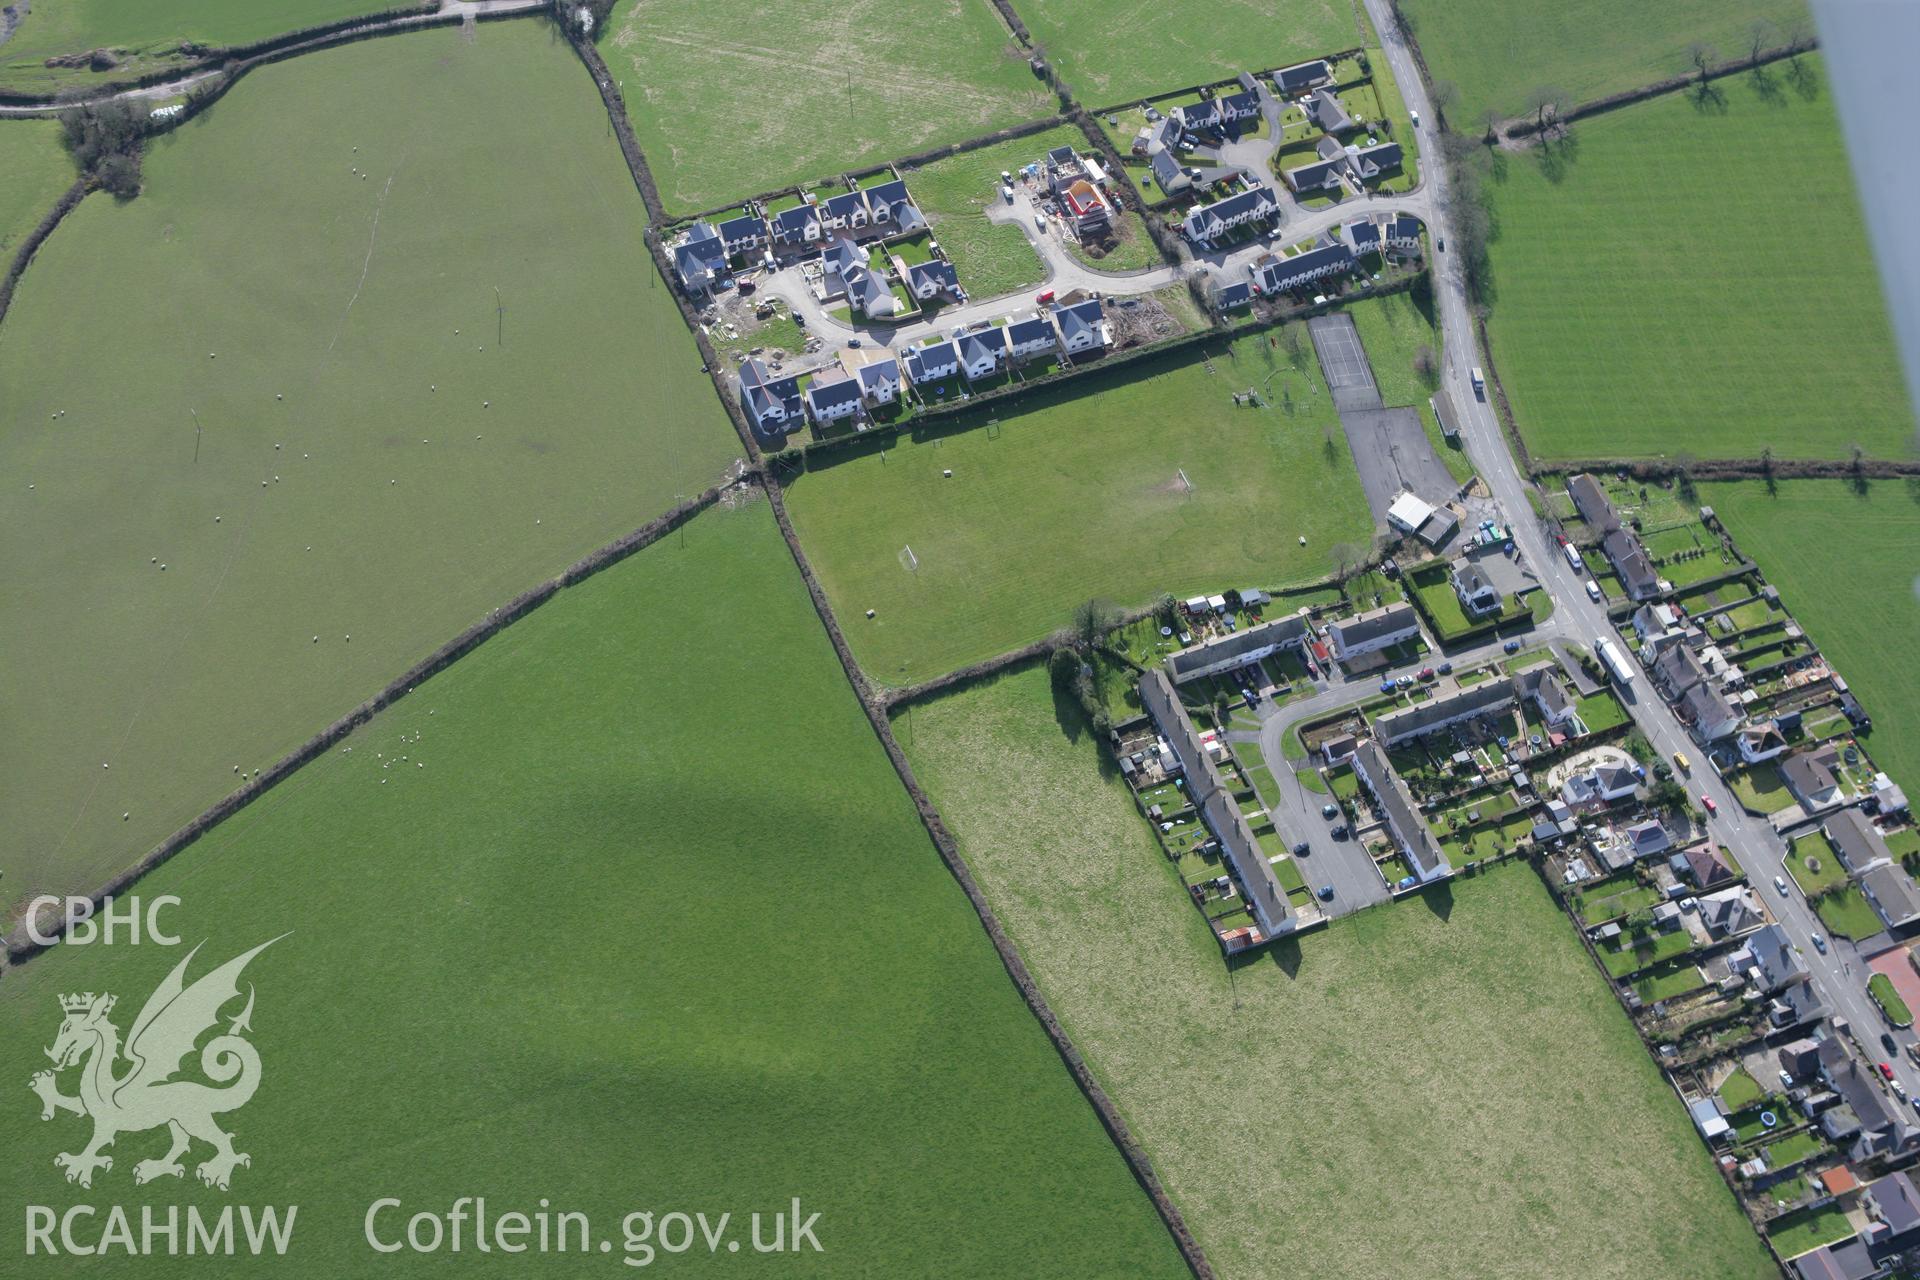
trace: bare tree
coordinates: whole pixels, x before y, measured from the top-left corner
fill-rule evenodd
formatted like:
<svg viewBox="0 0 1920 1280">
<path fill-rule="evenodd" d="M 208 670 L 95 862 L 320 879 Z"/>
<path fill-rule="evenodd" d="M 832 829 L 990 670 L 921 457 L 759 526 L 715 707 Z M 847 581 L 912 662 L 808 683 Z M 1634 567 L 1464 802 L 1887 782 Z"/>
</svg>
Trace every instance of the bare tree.
<svg viewBox="0 0 1920 1280">
<path fill-rule="evenodd" d="M 1444 123 L 1448 108 L 1458 100 L 1458 89 L 1454 82 L 1442 79 L 1433 81 L 1428 90 L 1429 99 L 1440 123 Z"/>
<path fill-rule="evenodd" d="M 1492 145 L 1498 141 L 1498 129 L 1502 119 L 1501 113 L 1495 108 L 1489 107 L 1482 110 L 1476 118 L 1483 128 L 1484 142 L 1488 145 Z"/>
<path fill-rule="evenodd" d="M 1117 612 L 1111 603 L 1100 599 L 1090 599 L 1075 609 L 1071 627 L 1071 644 L 1081 653 L 1090 652 L 1118 622 Z"/>
<path fill-rule="evenodd" d="M 1689 62 L 1698 74 L 1700 83 L 1704 87 L 1707 83 L 1711 66 L 1717 59 L 1717 53 L 1713 46 L 1702 41 L 1694 41 L 1687 46 L 1686 55 Z"/>
<path fill-rule="evenodd" d="M 1364 562 L 1365 550 L 1356 543 L 1343 541 L 1333 544 L 1328 551 L 1334 584 L 1343 588 Z"/>
<path fill-rule="evenodd" d="M 1774 23 L 1766 18 L 1760 17 L 1754 19 L 1748 26 L 1747 31 L 1750 61 L 1757 65 L 1761 56 L 1777 33 Z"/>
<path fill-rule="evenodd" d="M 1438 368 L 1436 356 L 1432 346 L 1422 343 L 1415 352 L 1412 363 L 1414 371 L 1421 381 L 1431 386 L 1436 384 Z"/>
<path fill-rule="evenodd" d="M 1534 116 L 1537 131 L 1544 136 L 1550 116 L 1556 119 L 1561 112 L 1565 96 L 1564 91 L 1552 86 L 1538 86 L 1527 94 L 1527 108 Z"/>
</svg>

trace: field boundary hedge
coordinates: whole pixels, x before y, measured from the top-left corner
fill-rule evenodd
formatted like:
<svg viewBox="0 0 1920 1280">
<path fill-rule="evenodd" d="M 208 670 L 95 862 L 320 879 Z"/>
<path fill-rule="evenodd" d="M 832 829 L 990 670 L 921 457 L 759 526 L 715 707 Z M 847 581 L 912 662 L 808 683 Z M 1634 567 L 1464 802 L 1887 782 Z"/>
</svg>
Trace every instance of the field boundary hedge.
<svg viewBox="0 0 1920 1280">
<path fill-rule="evenodd" d="M 362 14 L 287 32 L 248 44 L 230 46 L 180 45 L 199 51 L 196 62 L 160 69 L 123 81 L 115 81 L 88 87 L 84 92 L 65 97 L 57 90 L 53 97 L 0 88 L 0 104 L 31 107 L 44 106 L 51 110 L 102 101 L 130 92 L 184 80 L 220 68 L 222 64 L 253 59 L 288 47 L 320 41 L 364 27 L 407 29 L 435 24 L 418 20 L 439 15 L 438 0 Z M 499 14 L 478 14 L 481 18 L 513 16 L 541 11 L 528 9 Z M 458 20 L 461 15 L 447 15 L 449 20 Z"/>
<path fill-rule="evenodd" d="M 1196 1280 L 1215 1280 L 1210 1264 L 1159 1180 L 1148 1157 L 1052 1011 L 979 886 L 936 806 L 922 787 L 892 731 L 886 701 L 875 693 L 858 663 L 793 528 L 778 484 L 767 480 L 764 485 L 782 535 L 829 639 L 872 727 L 942 861 L 962 889 L 993 944 L 1005 970 L 1125 1160 L 1138 1183 L 1151 1200 Z"/>
<path fill-rule="evenodd" d="M 4 323 L 19 280 L 42 244 L 91 189 L 88 180 L 83 177 L 75 180 L 60 197 L 52 208 L 20 243 L 0 283 L 0 324 Z"/>
<path fill-rule="evenodd" d="M 375 693 L 156 846 L 132 866 L 89 895 L 97 908 L 106 897 L 119 895 L 206 834 L 349 736 L 354 730 L 465 655 L 566 588 L 575 585 L 647 547 L 718 502 L 738 481 L 713 487 L 577 561 L 561 573 L 521 593 L 433 651 Z M 24 922 L 6 941 L 6 960 L 15 966 L 48 948 L 30 939 Z M 57 924 L 42 930 L 44 936 L 58 937 L 64 925 Z"/>
<path fill-rule="evenodd" d="M 1691 72 L 1583 102 L 1553 116 L 1545 127 L 1549 129 L 1688 88 L 1702 83 L 1698 73 Z M 1810 36 L 1803 42 L 1793 42 L 1762 51 L 1757 55 L 1733 59 L 1711 66 L 1706 73 L 1707 81 L 1718 79 L 1743 71 L 1753 70 L 1818 49 L 1818 39 Z M 1524 140 L 1542 131 L 1532 119 L 1520 118 L 1503 125 L 1501 135 L 1511 140 Z"/>
<path fill-rule="evenodd" d="M 1684 476 L 1697 481 L 1757 479 L 1841 479 L 1846 480 L 1887 479 L 1920 475 L 1920 460 L 1875 459 L 1863 457 L 1857 461 L 1849 459 L 1783 459 L 1745 458 L 1703 459 L 1548 459 L 1528 473 L 1534 478 L 1590 472 L 1624 473 L 1634 479 L 1648 481 L 1671 480 Z"/>
</svg>

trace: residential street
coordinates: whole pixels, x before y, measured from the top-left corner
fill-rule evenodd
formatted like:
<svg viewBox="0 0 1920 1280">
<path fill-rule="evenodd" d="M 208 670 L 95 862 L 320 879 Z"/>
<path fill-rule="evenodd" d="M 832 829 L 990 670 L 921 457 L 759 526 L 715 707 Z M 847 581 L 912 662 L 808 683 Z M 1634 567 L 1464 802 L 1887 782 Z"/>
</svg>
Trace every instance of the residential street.
<svg viewBox="0 0 1920 1280">
<path fill-rule="evenodd" d="M 1636 722 L 1661 757 L 1683 750 L 1696 761 L 1688 786 L 1696 796 L 1711 795 L 1720 812 L 1708 821 L 1709 830 L 1727 846 L 1799 948 L 1826 1005 L 1848 1020 L 1870 1061 L 1890 1061 L 1908 1093 L 1920 1093 L 1920 1070 L 1902 1054 L 1887 1054 L 1878 1043 L 1885 1025 L 1865 989 L 1866 970 L 1846 944 L 1820 955 L 1807 939 L 1826 929 L 1796 888 L 1783 897 L 1771 886 L 1774 876 L 1783 875 L 1788 852 L 1785 842 L 1766 821 L 1746 815 L 1728 787 L 1713 772 L 1696 743 L 1642 675 L 1622 696 Z M 1518 545 L 1557 605 L 1553 620 L 1565 634 L 1588 645 L 1611 632 L 1604 608 L 1589 600 L 1582 585 L 1530 509 L 1526 488 L 1492 407 L 1474 395 L 1468 370 L 1477 360 L 1464 279 L 1452 255 L 1436 254 L 1434 279 L 1446 341 L 1445 379 L 1462 418 L 1463 445 L 1511 522 Z M 1409 106 L 1430 124 L 1435 118 L 1416 66 L 1396 32 L 1389 0 L 1365 0 L 1369 15 L 1378 27 L 1387 57 Z M 1431 162 L 1424 170 L 1432 214 L 1428 225 L 1436 235 L 1447 235 L 1445 167 Z"/>
</svg>

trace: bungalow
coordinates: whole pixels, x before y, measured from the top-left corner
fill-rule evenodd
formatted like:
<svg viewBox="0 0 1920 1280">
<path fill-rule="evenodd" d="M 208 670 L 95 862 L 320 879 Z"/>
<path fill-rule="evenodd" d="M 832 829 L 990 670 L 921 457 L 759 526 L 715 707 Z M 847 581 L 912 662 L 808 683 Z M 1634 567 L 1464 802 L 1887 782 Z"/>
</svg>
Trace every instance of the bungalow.
<svg viewBox="0 0 1920 1280">
<path fill-rule="evenodd" d="M 1784 735 L 1774 722 L 1770 721 L 1763 724 L 1742 729 L 1737 738 L 1737 746 L 1741 759 L 1748 764 L 1755 764 L 1774 759 L 1786 751 L 1788 744 Z"/>
<path fill-rule="evenodd" d="M 1329 89 L 1323 87 L 1312 92 L 1301 104 L 1308 119 L 1326 134 L 1338 136 L 1351 131 L 1357 127 L 1355 120 L 1350 116 L 1341 102 Z"/>
<path fill-rule="evenodd" d="M 771 239 L 774 244 L 791 247 L 814 243 L 822 238 L 824 233 L 817 207 L 809 202 L 777 213 L 772 220 Z"/>
<path fill-rule="evenodd" d="M 768 434 L 780 434 L 791 424 L 798 424 L 804 411 L 796 376 L 775 378 L 760 359 L 748 359 L 739 370 L 739 388 L 741 403 L 758 430 Z"/>
<path fill-rule="evenodd" d="M 828 198 L 821 207 L 821 225 L 828 230 L 858 231 L 872 223 L 872 212 L 863 193 L 859 191 L 849 191 Z"/>
<path fill-rule="evenodd" d="M 1624 528 L 1615 527 L 1602 541 L 1602 551 L 1620 579 L 1630 600 L 1647 600 L 1660 593 L 1660 580 L 1638 538 Z"/>
<path fill-rule="evenodd" d="M 902 371 L 898 359 L 883 349 L 879 353 L 855 365 L 849 370 L 858 382 L 862 396 L 870 405 L 879 406 L 895 403 L 903 388 Z"/>
<path fill-rule="evenodd" d="M 1638 860 L 1657 855 L 1672 847 L 1672 840 L 1663 826 L 1657 820 L 1647 819 L 1625 827 L 1621 834 L 1634 860 Z"/>
<path fill-rule="evenodd" d="M 1621 527 L 1616 513 L 1602 486 L 1591 475 L 1580 473 L 1568 479 L 1566 489 L 1582 519 L 1596 533 L 1603 535 Z"/>
<path fill-rule="evenodd" d="M 1569 806 L 1602 805 L 1608 804 L 1633 796 L 1642 780 L 1634 768 L 1618 764 L 1603 764 L 1585 772 L 1575 774 L 1562 783 L 1561 796 Z"/>
<path fill-rule="evenodd" d="M 889 235 L 903 234 L 927 227 L 926 220 L 912 201 L 904 181 L 895 179 L 866 189 L 864 193 L 871 213 L 873 225 Z"/>
<path fill-rule="evenodd" d="M 1319 86 L 1332 83 L 1333 75 L 1331 65 L 1321 58 L 1274 71 L 1271 75 L 1277 90 L 1284 97 L 1292 97 Z"/>
<path fill-rule="evenodd" d="M 1516 697 L 1515 682 L 1511 680 L 1490 680 L 1379 716 L 1372 725 L 1377 739 L 1389 747 L 1449 728 L 1462 722 L 1504 711 L 1511 707 Z"/>
<path fill-rule="evenodd" d="M 1178 685 L 1245 666 L 1304 640 L 1308 633 L 1307 621 L 1302 614 L 1292 614 L 1237 631 L 1168 655 L 1163 664 L 1170 678 Z"/>
<path fill-rule="evenodd" d="M 1284 171 L 1283 178 L 1296 194 L 1311 194 L 1327 191 L 1344 191 L 1344 180 L 1348 170 L 1348 158 L 1345 149 L 1335 138 L 1323 137 L 1316 148 L 1317 160 Z"/>
<path fill-rule="evenodd" d="M 936 259 L 913 264 L 906 270 L 906 283 L 909 290 L 918 299 L 925 301 L 940 297 L 963 300 L 965 296 L 960 287 L 955 268 L 950 261 Z"/>
<path fill-rule="evenodd" d="M 1454 561 L 1450 574 L 1450 579 L 1458 600 L 1470 619 L 1500 612 L 1503 602 L 1503 596 L 1479 564 L 1468 560 Z"/>
<path fill-rule="evenodd" d="M 1353 270 L 1356 260 L 1352 250 L 1344 243 L 1328 243 L 1285 258 L 1271 254 L 1262 255 L 1251 264 L 1250 268 L 1256 292 L 1268 296 L 1280 294 L 1330 276 L 1347 274 Z"/>
<path fill-rule="evenodd" d="M 907 374 L 916 385 L 937 382 L 954 375 L 960 368 L 959 350 L 951 340 L 942 340 L 908 348 L 905 354 Z"/>
<path fill-rule="evenodd" d="M 1687 874 L 1699 890 L 1706 891 L 1735 878 L 1733 871 L 1711 846 L 1701 845 L 1688 848 L 1678 856 L 1684 860 Z"/>
<path fill-rule="evenodd" d="M 1328 624 L 1326 629 L 1335 658 L 1342 663 L 1389 648 L 1419 635 L 1418 617 L 1412 606 L 1405 602 L 1398 602 Z"/>
<path fill-rule="evenodd" d="M 1711 938 L 1718 940 L 1743 934 L 1765 923 L 1766 918 L 1750 887 L 1743 885 L 1736 885 L 1700 898 L 1699 915 Z"/>
<path fill-rule="evenodd" d="M 1356 777 L 1368 791 L 1394 844 L 1421 883 L 1429 883 L 1452 874 L 1452 869 L 1426 823 L 1420 817 L 1417 805 L 1377 743 L 1369 741 L 1359 747 L 1353 755 L 1352 764 Z"/>
<path fill-rule="evenodd" d="M 1388 249 L 1401 253 L 1417 253 L 1420 249 L 1424 226 L 1418 218 L 1407 214 L 1399 214 L 1389 219 L 1385 225 L 1385 237 Z"/>
<path fill-rule="evenodd" d="M 1239 226 L 1272 218 L 1279 213 L 1278 201 L 1271 189 L 1262 185 L 1253 187 L 1214 203 L 1196 208 L 1189 213 L 1183 225 L 1183 232 L 1189 240 L 1197 244 L 1205 244 Z"/>
<path fill-rule="evenodd" d="M 1248 90 L 1222 96 L 1216 99 L 1220 117 L 1224 123 L 1235 123 L 1256 118 L 1262 113 L 1257 92 Z"/>
<path fill-rule="evenodd" d="M 726 253 L 721 237 L 711 225 L 703 221 L 696 221 L 689 229 L 685 238 L 674 249 L 674 264 L 682 286 L 690 293 L 709 294 L 717 283 L 727 275 Z"/>
<path fill-rule="evenodd" d="M 1838 763 L 1838 755 L 1831 746 L 1790 755 L 1778 767 L 1780 775 L 1789 792 L 1809 816 L 1841 804 L 1845 798 L 1833 766 Z"/>
<path fill-rule="evenodd" d="M 1551 728 L 1562 728 L 1575 722 L 1577 706 L 1551 664 L 1529 668 L 1515 677 L 1517 696 L 1532 702 L 1546 724 Z"/>
<path fill-rule="evenodd" d="M 748 214 L 722 222 L 717 229 L 726 254 L 731 257 L 754 253 L 765 247 L 768 242 L 769 234 L 766 222 L 757 215 Z"/>
<path fill-rule="evenodd" d="M 1704 682 L 1694 685 L 1675 705 L 1675 712 L 1683 722 L 1688 724 L 1703 743 L 1713 743 L 1735 732 L 1744 718 L 1713 685 Z"/>
<path fill-rule="evenodd" d="M 1862 892 L 1877 914 L 1889 929 L 1901 929 L 1920 920 L 1920 891 L 1905 870 L 1896 864 L 1889 862 L 1874 866 L 1859 877 L 1859 884 Z"/>
<path fill-rule="evenodd" d="M 1298 924 L 1267 857 L 1212 760 L 1199 741 L 1191 721 L 1171 681 L 1161 670 L 1149 670 L 1139 683 L 1143 707 L 1174 752 L 1187 779 L 1187 798 L 1198 807 L 1203 822 L 1219 843 L 1226 862 L 1240 886 L 1263 941 L 1293 930 Z"/>
<path fill-rule="evenodd" d="M 980 330 L 963 334 L 957 341 L 961 367 L 969 381 L 977 381 L 994 375 L 1008 359 L 1008 341 L 1006 327 L 995 325 Z"/>
<path fill-rule="evenodd" d="M 1228 283 L 1220 283 L 1217 279 L 1212 281 L 1212 302 L 1214 311 L 1223 313 L 1249 304 L 1253 295 L 1251 282 L 1239 281 Z"/>
<path fill-rule="evenodd" d="M 1822 833 L 1844 867 L 1854 874 L 1859 874 L 1872 865 L 1893 859 L 1890 848 L 1876 827 L 1859 810 L 1848 808 L 1831 813 L 1822 824 Z"/>
<path fill-rule="evenodd" d="M 1394 142 L 1384 142 L 1368 147 L 1348 148 L 1348 158 L 1356 180 L 1363 182 L 1370 181 L 1400 168 L 1403 162 L 1403 155 L 1401 145 Z"/>
<path fill-rule="evenodd" d="M 1165 116 L 1139 129 L 1130 147 L 1134 154 L 1152 157 L 1172 149 L 1177 142 L 1179 127 L 1175 121 Z"/>
<path fill-rule="evenodd" d="M 1058 331 L 1061 348 L 1070 355 L 1107 345 L 1111 331 L 1104 317 L 1103 304 L 1097 296 L 1068 306 L 1055 306 L 1051 308 L 1051 314 Z"/>
<path fill-rule="evenodd" d="M 1056 332 L 1050 318 L 1037 314 L 1013 321 L 1006 327 L 1011 359 L 1025 362 L 1037 355 L 1052 352 L 1057 348 Z"/>
<path fill-rule="evenodd" d="M 862 401 L 860 383 L 837 368 L 830 368 L 815 375 L 807 386 L 805 397 L 808 413 L 817 425 L 825 425 L 843 418 L 852 416 L 860 411 Z"/>
</svg>

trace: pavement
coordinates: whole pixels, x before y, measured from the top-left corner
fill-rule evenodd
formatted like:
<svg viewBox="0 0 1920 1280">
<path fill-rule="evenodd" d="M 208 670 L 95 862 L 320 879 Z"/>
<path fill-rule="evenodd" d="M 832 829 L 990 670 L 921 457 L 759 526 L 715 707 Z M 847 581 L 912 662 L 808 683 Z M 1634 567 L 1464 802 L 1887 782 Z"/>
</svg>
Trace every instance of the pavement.
<svg viewBox="0 0 1920 1280">
<path fill-rule="evenodd" d="M 1745 814 L 1728 787 L 1704 761 L 1704 754 L 1643 676 L 1620 692 L 1634 721 L 1662 758 L 1684 751 L 1696 762 L 1687 786 L 1697 796 L 1711 797 L 1719 810 L 1707 823 L 1711 835 L 1727 846 L 1796 944 L 1825 1005 L 1849 1022 L 1870 1061 L 1888 1060 L 1909 1094 L 1920 1094 L 1920 1069 L 1903 1054 L 1885 1055 L 1878 1042 L 1885 1025 L 1864 989 L 1869 971 L 1854 944 L 1835 938 L 1824 955 L 1809 943 L 1810 936 L 1827 931 L 1789 877 L 1786 894 L 1774 890 L 1773 877 L 1784 876 L 1789 851 L 1783 838 L 1766 819 Z M 1492 408 L 1472 391 L 1468 369 L 1477 359 L 1465 280 L 1454 255 L 1435 253 L 1433 277 L 1446 343 L 1444 378 L 1462 419 L 1462 444 L 1513 527 L 1518 546 L 1557 605 L 1551 622 L 1560 633 L 1590 647 L 1595 638 L 1613 634 L 1604 609 L 1587 598 L 1582 578 L 1574 574 L 1526 500 L 1527 483 L 1520 474 Z M 1430 124 L 1437 118 L 1413 59 L 1397 32 L 1389 0 L 1364 0 L 1408 107 L 1421 115 L 1423 152 L 1435 153 Z M 1432 162 L 1423 167 L 1429 226 L 1436 236 L 1448 235 L 1446 166 Z M 1895 1035 L 1902 1044 L 1912 1041 L 1911 1031 Z"/>
</svg>

